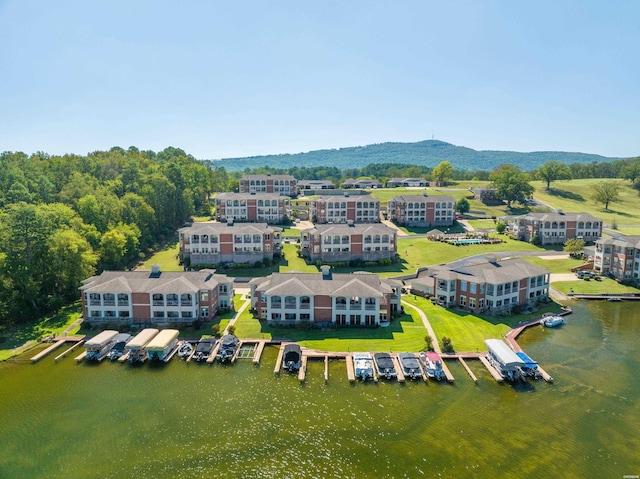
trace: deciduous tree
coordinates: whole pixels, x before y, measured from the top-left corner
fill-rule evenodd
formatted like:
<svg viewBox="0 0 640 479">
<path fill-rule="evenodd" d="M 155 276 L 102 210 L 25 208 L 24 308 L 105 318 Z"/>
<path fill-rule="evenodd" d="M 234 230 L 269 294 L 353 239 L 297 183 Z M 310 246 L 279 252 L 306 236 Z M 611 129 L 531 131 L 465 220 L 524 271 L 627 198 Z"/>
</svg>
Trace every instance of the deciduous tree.
<svg viewBox="0 0 640 479">
<path fill-rule="evenodd" d="M 571 170 L 563 163 L 552 160 L 553 161 L 548 161 L 538 168 L 535 173 L 536 177 L 546 182 L 546 189 L 549 190 L 552 181 L 571 179 Z"/>
<path fill-rule="evenodd" d="M 604 204 L 606 210 L 608 210 L 609 203 L 618 201 L 619 195 L 619 184 L 615 182 L 609 181 L 598 182 L 594 187 L 595 193 L 593 194 L 593 198 L 596 202 Z"/>
<path fill-rule="evenodd" d="M 503 164 L 493 171 L 489 177 L 493 185 L 496 189 L 496 193 L 497 197 L 507 202 L 507 207 L 511 207 L 511 202 L 517 202 L 524 204 L 527 198 L 533 194 L 534 190 L 533 186 L 529 184 L 529 179 L 527 174 L 521 171 L 519 167 L 509 164 Z"/>
</svg>

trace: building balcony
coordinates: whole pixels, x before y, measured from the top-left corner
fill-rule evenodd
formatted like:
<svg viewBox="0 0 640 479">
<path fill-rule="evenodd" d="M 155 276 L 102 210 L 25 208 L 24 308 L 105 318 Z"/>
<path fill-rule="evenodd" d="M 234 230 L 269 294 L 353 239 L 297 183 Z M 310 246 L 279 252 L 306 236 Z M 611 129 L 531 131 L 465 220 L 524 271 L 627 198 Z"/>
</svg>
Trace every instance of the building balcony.
<svg viewBox="0 0 640 479">
<path fill-rule="evenodd" d="M 115 306 L 115 300 L 104 300 L 103 303 L 104 306 Z"/>
<path fill-rule="evenodd" d="M 334 308 L 336 310 L 345 310 L 347 309 L 345 304 L 336 304 Z"/>
</svg>

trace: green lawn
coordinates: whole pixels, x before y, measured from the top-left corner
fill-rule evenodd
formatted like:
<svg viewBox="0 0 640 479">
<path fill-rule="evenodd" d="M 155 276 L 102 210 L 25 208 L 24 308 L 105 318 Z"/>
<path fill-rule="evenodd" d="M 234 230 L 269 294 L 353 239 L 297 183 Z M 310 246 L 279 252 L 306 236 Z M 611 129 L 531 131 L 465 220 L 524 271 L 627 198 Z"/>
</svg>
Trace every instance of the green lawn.
<svg viewBox="0 0 640 479">
<path fill-rule="evenodd" d="M 542 315 L 546 311 L 559 311 L 559 305 L 552 303 L 530 315 L 516 315 L 503 318 L 484 315 L 475 315 L 461 310 L 444 308 L 433 304 L 427 299 L 407 295 L 402 299 L 418 307 L 424 311 L 439 341 L 445 336 L 451 339 L 455 351 L 464 352 L 485 351 L 484 339 L 501 338 L 517 323 Z"/>
<path fill-rule="evenodd" d="M 417 313 L 409 315 L 403 315 L 393 320 L 389 327 L 372 329 L 352 328 L 344 328 L 323 330 L 315 329 L 300 329 L 280 327 L 272 327 L 254 318 L 250 312 L 244 312 L 236 321 L 236 334 L 242 338 L 284 338 L 298 342 L 302 345 L 311 348 L 326 351 L 391 351 L 395 352 L 424 350 L 426 331 Z"/>
<path fill-rule="evenodd" d="M 490 219 L 487 219 L 483 220 L 468 220 L 468 222 L 473 228 L 477 230 L 482 229 L 495 229 L 496 223 L 494 220 Z"/>
<path fill-rule="evenodd" d="M 37 322 L 22 325 L 14 329 L 0 329 L 0 336 L 2 340 L 0 343 L 0 362 L 23 352 L 38 344 L 39 340 L 43 337 L 53 335 L 58 336 L 75 321 L 81 317 L 81 303 L 77 302 L 72 305 L 64 308 L 58 314 L 38 320 Z M 73 335 L 79 332 L 80 327 L 78 326 L 69 331 L 69 335 Z"/>
<path fill-rule="evenodd" d="M 299 229 L 293 228 L 284 228 L 282 232 L 282 237 L 289 236 L 294 236 L 298 237 L 301 235 L 301 231 Z"/>
<path fill-rule="evenodd" d="M 590 280 L 588 281 L 577 279 L 573 281 L 556 282 L 552 283 L 554 288 L 566 294 L 572 292 L 578 294 L 603 294 L 610 293 L 614 294 L 629 293 L 640 293 L 639 289 L 629 286 L 625 286 L 610 278 L 602 278 L 601 281 Z"/>
<path fill-rule="evenodd" d="M 572 258 L 550 259 L 545 259 L 537 257 L 524 256 L 521 258 L 534 265 L 548 269 L 552 273 L 570 273 L 572 268 L 582 265 L 584 261 Z"/>
<path fill-rule="evenodd" d="M 156 253 L 136 268 L 139 269 L 151 270 L 151 266 L 155 264 L 159 264 L 162 271 L 183 271 L 183 267 L 179 263 L 178 255 L 179 255 L 179 243 L 171 243 L 162 250 Z"/>
<path fill-rule="evenodd" d="M 619 225 L 615 231 L 625 235 L 640 235 L 640 225 L 636 226 L 628 225 Z"/>
</svg>

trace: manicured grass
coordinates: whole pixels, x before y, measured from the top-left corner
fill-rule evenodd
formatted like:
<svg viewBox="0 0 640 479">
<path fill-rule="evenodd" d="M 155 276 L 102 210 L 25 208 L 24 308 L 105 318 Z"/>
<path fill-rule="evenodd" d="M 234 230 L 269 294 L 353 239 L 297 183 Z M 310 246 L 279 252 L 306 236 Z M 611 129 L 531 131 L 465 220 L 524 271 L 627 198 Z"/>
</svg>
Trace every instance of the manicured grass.
<svg viewBox="0 0 640 479">
<path fill-rule="evenodd" d="M 534 265 L 548 269 L 552 273 L 570 273 L 572 268 L 582 265 L 584 261 L 578 259 L 572 258 L 548 259 L 539 258 L 539 257 L 524 256 L 521 258 Z"/>
<path fill-rule="evenodd" d="M 476 315 L 460 310 L 446 308 L 432 304 L 428 299 L 407 295 L 402 299 L 418 307 L 424 311 L 439 341 L 445 336 L 451 339 L 455 351 L 462 352 L 471 352 L 487 350 L 483 340 L 493 338 L 501 338 L 516 324 L 539 316 L 548 311 L 556 311 L 560 309 L 558 305 L 554 303 L 539 309 L 537 312 L 525 315 L 516 315 L 505 317 L 495 317 L 487 315 Z"/>
<path fill-rule="evenodd" d="M 162 250 L 156 253 L 135 269 L 151 270 L 152 265 L 159 264 L 162 271 L 183 271 L 183 267 L 179 263 L 178 255 L 179 255 L 179 243 L 171 243 Z"/>
<path fill-rule="evenodd" d="M 0 336 L 3 337 L 3 341 L 0 345 L 0 362 L 23 352 L 38 344 L 39 340 L 43 337 L 53 335 L 58 336 L 64 332 L 72 323 L 81 317 L 81 303 L 77 302 L 62 309 L 61 312 L 55 315 L 41 319 L 36 322 L 22 325 L 14 329 L 0 329 Z M 80 325 L 68 331 L 68 335 L 74 335 L 79 331 Z"/>
<path fill-rule="evenodd" d="M 195 222 L 206 222 L 211 221 L 212 217 L 209 215 L 205 215 L 201 216 L 193 216 L 192 219 Z"/>
<path fill-rule="evenodd" d="M 275 338 L 285 338 L 289 340 L 298 342 L 305 347 L 326 351 L 391 351 L 395 352 L 424 350 L 426 331 L 417 313 L 403 315 L 393 320 L 389 327 L 372 329 L 366 328 L 343 328 L 323 330 L 317 329 L 301 329 L 282 327 L 272 327 L 254 318 L 251 313 L 245 312 L 236 321 L 236 333 L 239 337 L 268 339 Z"/>
<path fill-rule="evenodd" d="M 550 191 L 546 191 L 546 185 L 538 180 L 531 183 L 536 189 L 533 197 L 565 212 L 586 212 L 603 219 L 605 224 L 611 224 L 615 222 L 619 224 L 640 224 L 640 198 L 636 190 L 632 189 L 629 181 L 618 179 L 579 179 L 575 180 L 552 182 Z M 595 185 L 604 181 L 616 182 L 619 186 L 619 194 L 620 200 L 614 203 L 610 203 L 608 211 L 604 209 L 604 205 L 595 202 L 592 198 Z"/>
<path fill-rule="evenodd" d="M 310 273 L 315 273 L 319 271 L 317 267 L 313 264 L 307 264 L 304 258 L 298 257 L 297 252 L 297 246 L 294 244 L 283 244 L 283 250 L 285 258 L 280 264 L 280 272 L 295 271 Z"/>
<path fill-rule="evenodd" d="M 282 237 L 289 236 L 294 236 L 298 237 L 301 235 L 301 231 L 299 229 L 293 228 L 287 227 L 289 228 L 284 228 L 282 232 Z"/>
<path fill-rule="evenodd" d="M 588 281 L 575 279 L 576 281 L 554 282 L 552 286 L 556 289 L 566 294 L 572 292 L 578 294 L 605 294 L 610 293 L 614 294 L 629 293 L 640 293 L 639 289 L 629 286 L 625 286 L 610 278 L 602 278 L 601 281 L 590 280 Z"/>
<path fill-rule="evenodd" d="M 447 227 L 408 227 L 400 226 L 399 229 L 409 235 L 423 235 L 435 229 L 437 229 L 447 234 L 462 233 L 466 232 L 465 228 L 460 224 L 458 222 L 454 222 L 453 226 Z"/>
<path fill-rule="evenodd" d="M 625 235 L 640 235 L 640 225 L 636 226 L 626 225 L 619 225 L 615 231 Z"/>
<path fill-rule="evenodd" d="M 476 230 L 477 230 L 484 229 L 482 230 L 491 229 L 495 229 L 496 225 L 495 221 L 491 219 L 488 219 L 484 220 L 468 220 L 468 223 Z"/>
</svg>

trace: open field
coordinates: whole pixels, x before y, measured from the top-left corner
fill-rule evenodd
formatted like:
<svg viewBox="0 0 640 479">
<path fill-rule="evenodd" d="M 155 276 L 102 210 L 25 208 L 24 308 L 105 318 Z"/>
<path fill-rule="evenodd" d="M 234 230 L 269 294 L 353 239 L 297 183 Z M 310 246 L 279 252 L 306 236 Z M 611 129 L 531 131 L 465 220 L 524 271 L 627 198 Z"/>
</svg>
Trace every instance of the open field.
<svg viewBox="0 0 640 479">
<path fill-rule="evenodd" d="M 495 231 L 496 223 L 494 220 L 490 219 L 487 219 L 483 220 L 467 220 L 468 223 L 476 230 L 481 230 L 494 229 Z"/>
<path fill-rule="evenodd" d="M 629 181 L 618 179 L 579 179 L 575 180 L 552 182 L 550 191 L 546 191 L 546 184 L 537 180 L 531 183 L 536 188 L 534 198 L 566 212 L 586 212 L 603 219 L 605 224 L 610 224 L 614 223 L 630 225 L 640 225 L 640 198 L 636 190 L 632 189 Z M 592 198 L 595 185 L 604 181 L 613 182 L 619 185 L 619 202 L 609 203 L 609 210 L 605 210 L 603 204 L 595 202 Z"/>
<path fill-rule="evenodd" d="M 603 277 L 601 281 L 590 280 L 588 281 L 577 279 L 573 281 L 554 282 L 552 287 L 566 294 L 572 292 L 578 294 L 605 294 L 640 293 L 639 289 L 629 286 L 625 286 L 610 278 Z"/>
<path fill-rule="evenodd" d="M 178 257 L 179 251 L 179 243 L 171 243 L 162 250 L 153 255 L 135 269 L 140 269 L 151 270 L 152 265 L 157 264 L 161 265 L 162 271 L 183 271 L 183 267 L 179 263 Z"/>
<path fill-rule="evenodd" d="M 582 265 L 584 261 L 573 258 L 559 257 L 558 259 L 545 259 L 533 256 L 524 256 L 521 258 L 532 264 L 550 270 L 551 273 L 570 273 L 572 268 Z"/>
</svg>

